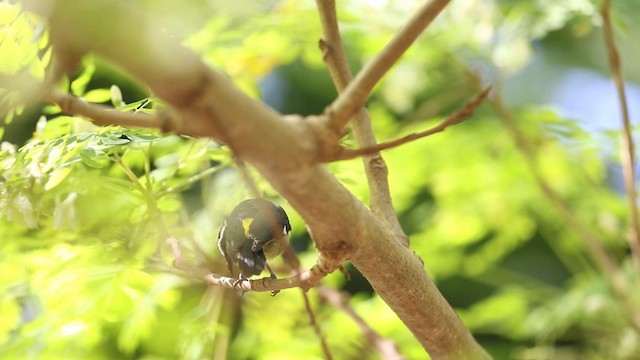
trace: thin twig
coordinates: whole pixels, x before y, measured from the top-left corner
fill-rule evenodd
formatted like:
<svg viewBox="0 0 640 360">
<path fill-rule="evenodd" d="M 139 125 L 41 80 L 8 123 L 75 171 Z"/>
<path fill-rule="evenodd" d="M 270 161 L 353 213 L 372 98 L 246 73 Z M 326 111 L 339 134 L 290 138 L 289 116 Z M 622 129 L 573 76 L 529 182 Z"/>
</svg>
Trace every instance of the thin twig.
<svg viewBox="0 0 640 360">
<path fill-rule="evenodd" d="M 627 286 L 618 271 L 618 266 L 613 257 L 603 244 L 603 239 L 586 224 L 577 217 L 567 202 L 557 193 L 543 176 L 536 165 L 535 156 L 535 149 L 519 130 L 511 113 L 503 103 L 500 91 L 496 91 L 494 97 L 490 102 L 495 112 L 506 127 L 523 156 L 529 169 L 534 177 L 538 186 L 564 220 L 579 236 L 591 258 L 610 284 L 613 291 L 624 305 L 630 317 L 631 325 L 640 332 L 640 314 L 634 305 L 630 303 L 626 290 Z"/>
<path fill-rule="evenodd" d="M 316 264 L 309 270 L 303 272 L 299 275 L 277 279 L 267 278 L 252 280 L 245 280 L 238 282 L 238 279 L 219 275 L 191 264 L 183 258 L 178 239 L 169 236 L 166 241 L 173 256 L 174 267 L 185 272 L 190 277 L 194 279 L 210 285 L 219 286 L 242 291 L 269 292 L 292 288 L 299 288 L 306 290 L 317 285 L 328 273 L 326 269 L 337 268 L 335 264 L 320 255 L 319 259 Z"/>
<path fill-rule="evenodd" d="M 170 232 L 162 217 L 162 213 L 158 207 L 156 198 L 153 193 L 150 174 L 151 170 L 149 161 L 145 163 L 145 176 L 147 180 L 147 186 L 145 187 L 142 183 L 120 156 L 117 151 L 113 151 L 114 157 L 116 161 L 130 180 L 136 189 L 140 192 L 142 197 L 146 200 L 149 219 L 155 220 L 160 239 L 165 239 L 170 237 Z M 150 151 L 151 143 L 146 154 L 148 160 L 150 160 Z M 160 252 L 160 242 L 158 242 L 156 250 Z"/>
<path fill-rule="evenodd" d="M 326 286 L 322 286 L 317 288 L 320 296 L 335 307 L 346 313 L 357 325 L 368 343 L 377 350 L 380 355 L 380 358 L 387 360 L 400 360 L 405 358 L 399 353 L 397 346 L 393 341 L 384 338 L 372 328 L 367 323 L 349 304 L 349 298 L 347 294 Z"/>
<path fill-rule="evenodd" d="M 495 112 L 506 127 L 513 139 L 516 145 L 521 151 L 525 159 L 529 169 L 543 193 L 556 207 L 565 220 L 580 236 L 598 267 L 609 277 L 614 277 L 617 266 L 612 256 L 603 245 L 604 241 L 599 236 L 576 217 L 574 213 L 564 199 L 552 188 L 548 182 L 542 175 L 536 165 L 536 156 L 534 148 L 517 127 L 516 122 L 511 113 L 506 107 L 498 90 L 497 90 L 490 102 Z"/>
<path fill-rule="evenodd" d="M 385 47 L 371 62 L 367 63 L 354 79 L 327 109 L 329 125 L 336 133 L 340 133 L 349 120 L 365 102 L 374 87 L 380 80 L 414 42 L 424 30 L 436 17 L 451 0 L 433 0 L 426 3 L 418 11 Z"/>
<path fill-rule="evenodd" d="M 192 278 L 200 281 L 204 281 L 205 277 L 211 274 L 210 272 L 203 268 L 198 267 L 191 264 L 184 259 L 178 239 L 174 237 L 169 237 L 165 240 L 173 256 L 173 264 L 175 268 L 183 271 Z"/>
<path fill-rule="evenodd" d="M 113 154 L 116 161 L 127 176 L 134 186 L 141 194 L 145 199 L 149 199 L 149 193 L 147 188 L 141 183 L 136 175 L 132 171 L 124 162 L 122 158 L 117 151 L 112 151 Z"/>
<path fill-rule="evenodd" d="M 342 93 L 347 84 L 352 81 L 352 75 L 343 46 L 337 20 L 335 1 L 331 0 L 316 0 L 318 10 L 323 33 L 323 38 L 319 44 L 323 54 L 323 58 L 331 75 L 338 93 Z M 362 157 L 369 187 L 370 197 L 370 207 L 373 213 L 390 227 L 398 240 L 405 246 L 409 246 L 409 238 L 404 232 L 396 215 L 391 196 L 388 181 L 388 169 L 384 160 L 378 151 Z M 360 148 L 368 148 L 374 146 L 377 142 L 371 124 L 371 119 L 365 108 L 361 106 L 355 116 L 352 126 L 357 143 Z"/>
<path fill-rule="evenodd" d="M 156 193 L 155 196 L 158 199 L 168 194 L 172 193 L 177 192 L 201 180 L 206 177 L 211 175 L 216 172 L 225 168 L 229 165 L 224 164 L 219 166 L 214 166 L 206 169 L 189 177 L 183 182 L 176 185 L 163 190 Z"/>
<path fill-rule="evenodd" d="M 326 161 L 346 160 L 396 147 L 421 138 L 441 132 L 445 130 L 449 127 L 460 123 L 469 117 L 473 112 L 480 105 L 490 92 L 491 88 L 490 85 L 483 90 L 473 99 L 468 102 L 461 108 L 434 127 L 418 133 L 413 133 L 398 139 L 387 142 L 381 143 L 369 148 L 357 149 L 345 149 Z"/>
<path fill-rule="evenodd" d="M 605 42 L 609 57 L 609 61 L 613 78 L 618 96 L 624 130 L 621 136 L 620 152 L 622 161 L 622 167 L 630 214 L 630 235 L 628 239 L 636 270 L 640 270 L 640 225 L 637 201 L 634 143 L 632 135 L 632 131 L 622 71 L 622 67 L 618 50 L 616 46 L 610 16 L 611 0 L 603 0 L 601 7 L 601 12 L 603 20 L 603 29 Z"/>
<path fill-rule="evenodd" d="M 326 360 L 332 360 L 333 358 L 330 350 L 326 341 L 326 338 L 323 333 L 318 322 L 310 302 L 307 292 L 303 291 L 302 293 L 305 305 L 305 308 L 309 316 L 311 324 L 313 328 L 316 335 L 320 341 L 321 346 L 324 356 Z"/>
<path fill-rule="evenodd" d="M 82 99 L 61 91 L 52 87 L 43 96 L 44 100 L 57 104 L 61 108 L 62 112 L 68 115 L 79 115 L 89 119 L 97 125 L 118 125 L 130 127 L 161 128 L 160 129 L 167 128 L 167 121 L 172 120 L 167 118 L 168 113 L 161 111 L 152 114 L 148 114 L 140 112 L 121 112 L 107 106 L 89 103 Z"/>
<path fill-rule="evenodd" d="M 249 189 L 249 191 L 254 198 L 262 198 L 263 196 L 260 191 L 258 186 L 253 178 L 249 172 L 245 162 L 238 157 L 234 153 L 233 159 L 246 185 Z"/>
<path fill-rule="evenodd" d="M 25 100 L 28 105 L 37 100 L 42 100 L 56 104 L 61 108 L 62 113 L 73 116 L 78 115 L 86 118 L 97 125 L 118 125 L 128 127 L 157 128 L 167 132 L 180 129 L 181 121 L 174 112 L 168 109 L 159 110 L 150 115 L 139 111 L 140 107 L 132 111 L 126 112 L 120 111 L 108 106 L 90 103 L 80 98 L 61 91 L 48 82 L 43 83 L 28 75 L 6 75 L 0 74 L 0 86 L 7 89 L 18 92 Z"/>
<path fill-rule="evenodd" d="M 323 54 L 323 59 L 326 63 L 335 86 L 339 93 L 341 93 L 353 77 L 345 55 L 337 20 L 336 8 L 334 0 L 316 0 L 316 4 L 320 17 L 323 34 L 323 39 L 319 41 L 319 46 Z"/>
</svg>

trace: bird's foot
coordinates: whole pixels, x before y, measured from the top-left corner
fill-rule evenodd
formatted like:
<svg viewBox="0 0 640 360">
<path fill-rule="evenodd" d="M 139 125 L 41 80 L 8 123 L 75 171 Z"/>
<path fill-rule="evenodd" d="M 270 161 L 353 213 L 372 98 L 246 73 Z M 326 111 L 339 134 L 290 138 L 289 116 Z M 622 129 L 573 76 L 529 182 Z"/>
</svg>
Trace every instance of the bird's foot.
<svg viewBox="0 0 640 360">
<path fill-rule="evenodd" d="M 236 280 L 234 281 L 232 285 L 234 290 L 238 291 L 237 287 L 245 280 L 247 280 L 247 279 L 241 276 Z M 241 289 L 240 292 L 240 296 L 243 296 L 246 291 L 245 291 Z"/>
</svg>

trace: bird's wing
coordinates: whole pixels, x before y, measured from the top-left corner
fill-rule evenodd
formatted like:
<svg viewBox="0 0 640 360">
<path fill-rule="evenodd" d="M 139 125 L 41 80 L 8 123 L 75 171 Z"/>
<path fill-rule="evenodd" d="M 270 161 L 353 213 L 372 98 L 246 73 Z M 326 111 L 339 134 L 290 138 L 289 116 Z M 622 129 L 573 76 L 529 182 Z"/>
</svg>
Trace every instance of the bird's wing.
<svg viewBox="0 0 640 360">
<path fill-rule="evenodd" d="M 258 275 L 262 272 L 266 264 L 266 259 L 263 251 L 261 250 L 254 252 L 251 248 L 251 242 L 247 241 L 242 247 L 235 255 L 236 259 L 238 262 L 241 274 L 246 278 L 250 278 L 251 276 Z"/>
<path fill-rule="evenodd" d="M 219 233 L 218 244 L 219 249 L 225 258 L 228 267 L 233 276 L 232 267 L 233 259 L 240 250 L 245 242 L 248 242 L 246 237 L 242 222 L 240 220 L 233 218 L 227 218 Z"/>
<path fill-rule="evenodd" d="M 264 246 L 280 237 L 286 235 L 285 229 L 284 225 L 277 222 L 274 224 L 275 219 L 266 219 L 262 217 L 257 217 L 250 225 L 247 234 L 251 241 L 251 250 L 255 252 L 264 248 Z"/>
</svg>

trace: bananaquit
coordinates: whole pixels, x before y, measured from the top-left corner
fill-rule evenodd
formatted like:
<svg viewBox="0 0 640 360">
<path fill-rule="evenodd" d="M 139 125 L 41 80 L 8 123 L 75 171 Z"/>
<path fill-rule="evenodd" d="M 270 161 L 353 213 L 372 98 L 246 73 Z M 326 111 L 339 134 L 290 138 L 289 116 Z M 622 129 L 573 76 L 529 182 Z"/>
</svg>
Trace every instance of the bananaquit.
<svg viewBox="0 0 640 360">
<path fill-rule="evenodd" d="M 276 275 L 266 261 L 283 253 L 280 238 L 284 238 L 288 241 L 291 226 L 287 215 L 283 208 L 278 205 L 263 199 L 247 199 L 238 204 L 227 217 L 218 235 L 218 247 L 225 259 L 230 273 L 234 277 L 233 265 L 237 262 L 240 272 L 238 281 L 247 279 L 252 276 L 261 274 L 265 266 L 275 280 Z"/>
</svg>

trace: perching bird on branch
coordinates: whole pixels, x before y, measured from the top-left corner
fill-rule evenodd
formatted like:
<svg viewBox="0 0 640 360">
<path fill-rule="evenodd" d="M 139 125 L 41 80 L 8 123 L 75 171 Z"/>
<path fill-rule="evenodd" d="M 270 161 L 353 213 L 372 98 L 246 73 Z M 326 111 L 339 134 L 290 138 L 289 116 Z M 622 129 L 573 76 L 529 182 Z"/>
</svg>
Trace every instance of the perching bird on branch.
<svg viewBox="0 0 640 360">
<path fill-rule="evenodd" d="M 246 280 L 252 276 L 261 274 L 265 266 L 275 280 L 276 275 L 266 261 L 283 253 L 284 249 L 282 245 L 287 243 L 291 227 L 287 214 L 282 207 L 264 199 L 247 199 L 238 204 L 227 217 L 219 232 L 218 241 L 219 250 L 225 258 L 230 274 L 234 277 L 234 264 L 238 264 L 239 270 L 239 281 Z"/>
</svg>

